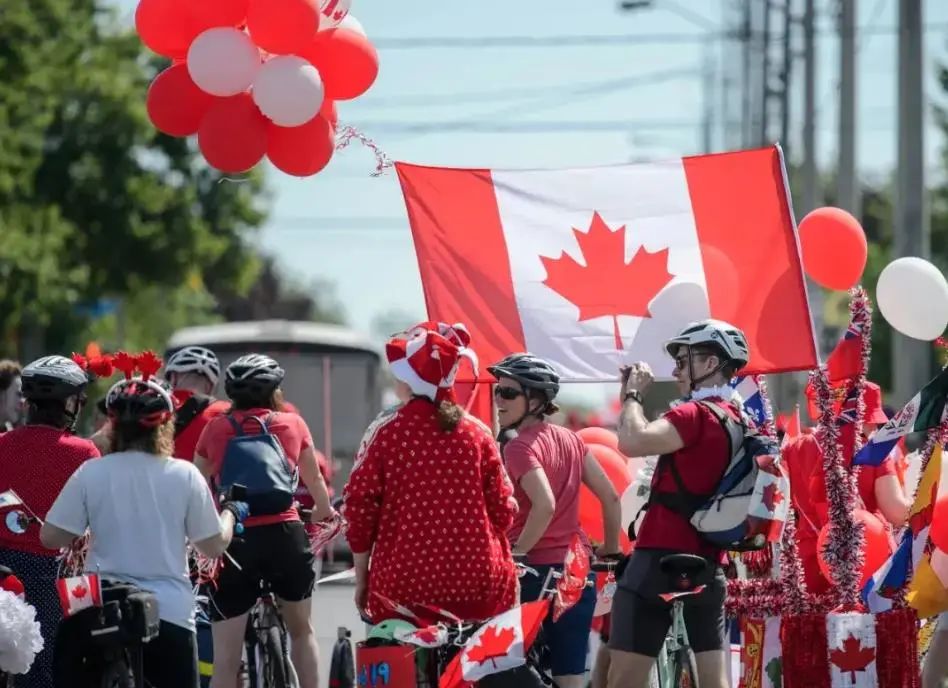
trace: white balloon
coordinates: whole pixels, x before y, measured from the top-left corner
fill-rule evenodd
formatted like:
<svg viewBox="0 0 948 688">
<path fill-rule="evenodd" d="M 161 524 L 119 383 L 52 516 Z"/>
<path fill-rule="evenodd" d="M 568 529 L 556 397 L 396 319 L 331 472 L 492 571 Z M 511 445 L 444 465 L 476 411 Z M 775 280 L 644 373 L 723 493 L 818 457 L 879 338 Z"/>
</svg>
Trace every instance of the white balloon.
<svg viewBox="0 0 948 688">
<path fill-rule="evenodd" d="M 883 316 L 892 327 L 906 336 L 921 340 L 931 341 L 942 335 L 948 325 L 948 282 L 939 269 L 926 260 L 916 257 L 903 257 L 892 262 L 884 268 L 878 279 L 876 296 L 878 307 Z"/>
<path fill-rule="evenodd" d="M 348 14 L 352 4 L 352 0 L 320 0 L 320 30 L 327 30 L 339 26 Z"/>
<path fill-rule="evenodd" d="M 187 55 L 187 68 L 192 79 L 197 86 L 209 94 L 217 96 L 232 96 L 246 91 L 251 85 L 260 67 L 260 54 L 258 49 L 246 33 L 231 27 L 217 27 L 209 29 L 201 34 L 192 42 Z"/>
<path fill-rule="evenodd" d="M 350 13 L 342 20 L 338 26 L 338 28 L 350 30 L 367 37 L 367 34 L 362 24 L 355 16 Z"/>
<path fill-rule="evenodd" d="M 262 113 L 279 126 L 294 127 L 304 124 L 312 119 L 319 111 L 324 99 L 324 88 L 318 70 L 306 60 L 297 56 L 288 55 L 274 57 L 266 62 L 259 71 L 253 83 L 252 97 Z"/>
</svg>

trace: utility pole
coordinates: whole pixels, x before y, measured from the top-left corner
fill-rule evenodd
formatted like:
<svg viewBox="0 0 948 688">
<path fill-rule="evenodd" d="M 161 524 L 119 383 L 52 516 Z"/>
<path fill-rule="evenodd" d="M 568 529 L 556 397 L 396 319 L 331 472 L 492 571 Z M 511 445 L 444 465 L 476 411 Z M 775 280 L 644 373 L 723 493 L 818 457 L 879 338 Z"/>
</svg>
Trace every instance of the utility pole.
<svg viewBox="0 0 948 688">
<path fill-rule="evenodd" d="M 793 60 L 792 43 L 793 27 L 794 21 L 792 12 L 793 0 L 785 0 L 784 4 L 783 21 L 784 30 L 783 37 L 782 53 L 783 61 L 781 77 L 782 87 L 780 96 L 781 100 L 781 125 L 780 142 L 786 154 L 789 143 L 790 117 L 790 88 Z"/>
<path fill-rule="evenodd" d="M 714 39 L 707 37 L 703 52 L 702 88 L 703 106 L 702 131 L 702 148 L 704 153 L 710 153 L 713 149 L 714 111 L 715 62 Z"/>
<path fill-rule="evenodd" d="M 750 0 L 744 0 L 743 7 L 743 14 L 741 34 L 742 50 L 742 128 L 741 144 L 743 148 L 751 147 L 753 113 L 752 109 L 751 56 L 752 51 L 751 22 L 751 5 Z"/>
<path fill-rule="evenodd" d="M 769 80 L 770 64 L 770 38 L 771 0 L 764 0 L 763 9 L 761 52 L 762 63 L 761 84 L 761 102 L 759 128 L 757 133 L 758 145 L 765 146 L 769 143 L 768 136 L 769 112 L 769 105 L 771 93 Z"/>
<path fill-rule="evenodd" d="M 908 256 L 930 258 L 930 229 L 926 203 L 924 168 L 924 106 L 922 0 L 899 0 L 898 7 L 898 157 L 893 258 Z M 930 378 L 932 349 L 929 344 L 893 332 L 893 390 L 898 404 L 902 404 L 913 396 Z"/>
<path fill-rule="evenodd" d="M 860 218 L 860 190 L 856 165 L 856 152 L 855 148 L 856 124 L 856 0 L 839 0 L 840 74 L 839 140 L 838 145 L 837 194 L 837 206 Z"/>
</svg>

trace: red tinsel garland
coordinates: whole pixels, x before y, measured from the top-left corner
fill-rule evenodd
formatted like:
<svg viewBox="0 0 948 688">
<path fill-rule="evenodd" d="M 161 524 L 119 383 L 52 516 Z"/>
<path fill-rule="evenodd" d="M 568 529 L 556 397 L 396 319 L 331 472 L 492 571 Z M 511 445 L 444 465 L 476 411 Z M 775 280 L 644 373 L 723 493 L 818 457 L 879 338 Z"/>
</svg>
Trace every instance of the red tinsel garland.
<svg viewBox="0 0 948 688">
<path fill-rule="evenodd" d="M 757 427 L 760 434 L 771 438 L 777 438 L 776 426 L 774 420 L 772 405 L 769 396 L 766 380 L 763 375 L 756 375 L 752 377 L 757 387 L 762 401 L 763 415 L 762 423 Z"/>
<path fill-rule="evenodd" d="M 918 620 L 915 610 L 906 608 L 892 610 L 876 615 L 876 661 L 877 685 L 881 688 L 920 688 L 920 672 L 918 646 Z"/>
<path fill-rule="evenodd" d="M 866 291 L 860 286 L 856 286 L 850 292 L 850 315 L 851 327 L 859 333 L 860 337 L 861 363 L 858 377 L 855 382 L 855 388 L 857 395 L 857 411 L 855 421 L 855 445 L 854 452 L 859 451 L 863 445 L 863 429 L 865 413 L 865 401 L 863 392 L 867 378 L 871 353 L 871 329 L 872 307 Z"/>
<path fill-rule="evenodd" d="M 794 616 L 786 616 L 782 618 L 780 632 L 782 655 L 783 688 L 810 688 L 827 685 L 830 671 L 827 649 L 827 626 L 825 613 L 811 613 Z"/>
<path fill-rule="evenodd" d="M 785 613 L 796 615 L 808 612 L 810 607 L 802 562 L 799 555 L 796 537 L 796 520 L 795 511 L 791 507 L 789 511 L 783 535 L 780 560 L 781 580 Z"/>
<path fill-rule="evenodd" d="M 844 465 L 839 439 L 839 432 L 834 415 L 830 386 L 825 368 L 811 373 L 811 382 L 816 392 L 820 418 L 816 434 L 823 453 L 823 465 L 829 515 L 829 533 L 822 554 L 831 571 L 838 604 L 847 610 L 856 609 L 860 607 L 860 593 L 859 586 L 864 560 L 864 536 L 862 524 L 855 521 L 853 514 L 855 509 L 856 487 L 852 476 Z"/>
</svg>

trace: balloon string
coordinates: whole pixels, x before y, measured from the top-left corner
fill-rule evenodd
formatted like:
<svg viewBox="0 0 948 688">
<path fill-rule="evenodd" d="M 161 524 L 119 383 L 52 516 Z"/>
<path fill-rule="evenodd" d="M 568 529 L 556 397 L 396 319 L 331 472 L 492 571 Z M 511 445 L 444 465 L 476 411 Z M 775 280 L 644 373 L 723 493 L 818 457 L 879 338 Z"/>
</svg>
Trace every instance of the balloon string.
<svg viewBox="0 0 948 688">
<path fill-rule="evenodd" d="M 375 156 L 376 160 L 376 167 L 374 172 L 369 176 L 378 177 L 382 175 L 386 169 L 392 167 L 394 163 L 382 149 L 371 139 L 355 128 L 347 125 L 342 128 L 339 133 L 336 145 L 337 151 L 347 148 L 353 140 L 357 140 L 363 145 L 371 150 Z"/>
</svg>

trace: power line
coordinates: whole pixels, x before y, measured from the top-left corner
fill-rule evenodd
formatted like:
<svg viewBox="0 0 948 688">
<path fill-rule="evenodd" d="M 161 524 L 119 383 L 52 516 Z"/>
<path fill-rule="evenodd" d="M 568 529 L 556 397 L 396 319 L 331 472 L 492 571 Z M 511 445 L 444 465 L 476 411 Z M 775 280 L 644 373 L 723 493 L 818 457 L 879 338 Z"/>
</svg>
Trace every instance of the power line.
<svg viewBox="0 0 948 688">
<path fill-rule="evenodd" d="M 647 85 L 682 78 L 692 78 L 699 74 L 698 66 L 687 68 L 679 68 L 632 76 L 603 80 L 545 87 L 494 89 L 474 92 L 468 91 L 428 94 L 407 94 L 402 96 L 380 97 L 369 96 L 359 100 L 360 104 L 373 107 L 428 106 L 443 102 L 447 104 L 476 103 L 545 97 L 560 95 L 587 95 L 617 91 L 632 87 Z"/>
<path fill-rule="evenodd" d="M 560 47 L 605 47 L 652 44 L 698 44 L 713 40 L 743 40 L 749 37 L 739 32 L 723 32 L 646 34 L 601 34 L 538 36 L 517 35 L 496 37 L 434 36 L 394 37 L 373 39 L 374 46 L 384 50 L 410 50 L 440 48 L 445 49 L 541 48 Z M 894 35 L 899 32 L 896 26 L 868 26 L 857 30 L 860 35 Z M 927 24 L 922 30 L 926 33 L 948 31 L 948 22 Z M 783 43 L 783 34 L 768 36 L 770 43 Z M 829 35 L 834 33 L 832 27 L 816 30 L 815 35 Z M 761 38 L 752 34 L 752 38 Z"/>
</svg>

